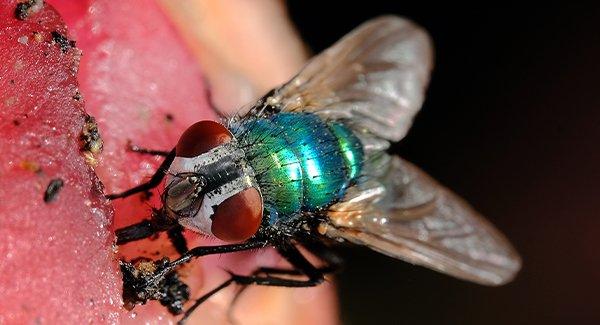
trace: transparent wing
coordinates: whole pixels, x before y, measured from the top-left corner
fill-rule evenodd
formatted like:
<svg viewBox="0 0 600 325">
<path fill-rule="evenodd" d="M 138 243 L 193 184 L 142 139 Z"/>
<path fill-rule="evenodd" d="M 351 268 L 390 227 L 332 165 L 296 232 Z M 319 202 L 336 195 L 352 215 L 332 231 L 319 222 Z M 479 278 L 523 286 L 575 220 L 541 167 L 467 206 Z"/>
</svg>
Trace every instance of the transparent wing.
<svg viewBox="0 0 600 325">
<path fill-rule="evenodd" d="M 406 19 L 390 16 L 384 16 L 364 23 L 328 49 L 311 60 L 295 78 L 275 91 L 271 97 L 267 98 L 266 103 L 285 111 L 303 111 L 315 113 L 326 119 L 345 119 L 355 130 L 366 131 L 378 137 L 392 141 L 398 141 L 406 134 L 412 123 L 413 117 L 421 107 L 432 66 L 432 54 L 431 43 L 425 31 Z"/>
<path fill-rule="evenodd" d="M 332 206 L 329 216 L 331 224 L 326 227 L 326 235 L 335 238 L 342 238 L 352 242 L 364 245 L 390 256 L 431 268 L 456 277 L 486 285 L 501 285 L 511 280 L 520 268 L 521 263 L 520 258 L 505 237 L 463 200 L 442 186 L 415 166 L 397 157 L 384 156 L 385 161 L 373 164 L 374 170 L 379 170 L 379 174 L 371 180 L 349 189 L 344 201 Z"/>
</svg>

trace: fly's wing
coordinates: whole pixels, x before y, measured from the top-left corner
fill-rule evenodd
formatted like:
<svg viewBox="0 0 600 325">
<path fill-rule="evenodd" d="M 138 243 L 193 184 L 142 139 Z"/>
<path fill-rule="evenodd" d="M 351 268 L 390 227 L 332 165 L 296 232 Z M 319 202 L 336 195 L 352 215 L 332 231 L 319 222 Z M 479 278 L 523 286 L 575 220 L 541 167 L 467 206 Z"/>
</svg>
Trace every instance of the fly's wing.
<svg viewBox="0 0 600 325">
<path fill-rule="evenodd" d="M 370 180 L 349 189 L 344 200 L 332 206 L 329 214 L 330 222 L 323 231 L 330 237 L 343 239 L 369 247 L 384 254 L 433 269 L 459 278 L 486 285 L 501 285 L 511 280 L 520 268 L 520 258 L 505 237 L 464 201 L 413 165 L 397 157 L 386 156 L 376 164 L 372 164 L 373 172 L 380 173 Z"/>
<path fill-rule="evenodd" d="M 432 54 L 431 43 L 426 32 L 408 20 L 391 16 L 385 16 L 367 22 L 357 28 L 328 49 L 311 60 L 295 78 L 275 91 L 263 102 L 281 111 L 314 113 L 326 120 L 335 119 L 343 119 L 355 130 L 372 134 L 380 138 L 392 141 L 398 141 L 406 134 L 412 123 L 413 118 L 421 106 L 432 66 Z"/>
</svg>

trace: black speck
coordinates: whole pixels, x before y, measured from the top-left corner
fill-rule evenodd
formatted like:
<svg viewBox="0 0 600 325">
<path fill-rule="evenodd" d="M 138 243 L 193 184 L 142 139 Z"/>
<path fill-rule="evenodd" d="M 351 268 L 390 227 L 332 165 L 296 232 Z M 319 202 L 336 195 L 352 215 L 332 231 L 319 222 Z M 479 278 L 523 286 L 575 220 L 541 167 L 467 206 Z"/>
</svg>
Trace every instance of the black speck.
<svg viewBox="0 0 600 325">
<path fill-rule="evenodd" d="M 20 125 L 20 121 L 19 121 L 15 119 L 12 121 L 12 122 L 14 126 L 19 126 Z"/>
<path fill-rule="evenodd" d="M 28 16 L 28 10 L 31 6 L 29 2 L 21 2 L 23 3 L 18 3 L 15 10 L 15 18 L 19 19 L 20 20 L 25 20 Z"/>
<path fill-rule="evenodd" d="M 59 46 L 63 53 L 65 53 L 71 48 L 75 47 L 76 43 L 75 41 L 71 40 L 70 40 L 65 36 L 56 31 L 52 31 L 51 33 L 54 43 L 59 45 Z"/>
<path fill-rule="evenodd" d="M 34 13 L 38 11 L 42 8 L 43 4 L 43 0 L 29 0 L 27 1 L 18 3 L 15 9 L 14 15 L 16 19 L 21 20 L 25 20 L 29 15 Z"/>
<path fill-rule="evenodd" d="M 49 184 L 44 193 L 44 202 L 48 203 L 55 200 L 57 196 L 64 184 L 63 180 L 59 178 L 58 178 L 51 180 Z"/>
<path fill-rule="evenodd" d="M 174 120 L 174 116 L 172 114 L 168 113 L 165 116 L 165 120 L 168 122 L 172 122 Z"/>
<path fill-rule="evenodd" d="M 76 101 L 80 101 L 82 98 L 82 96 L 80 92 L 78 91 L 77 90 L 75 94 L 72 98 Z"/>
<path fill-rule="evenodd" d="M 8 82 L 12 85 L 16 84 L 15 83 L 15 80 L 13 79 L 12 79 Z"/>
</svg>

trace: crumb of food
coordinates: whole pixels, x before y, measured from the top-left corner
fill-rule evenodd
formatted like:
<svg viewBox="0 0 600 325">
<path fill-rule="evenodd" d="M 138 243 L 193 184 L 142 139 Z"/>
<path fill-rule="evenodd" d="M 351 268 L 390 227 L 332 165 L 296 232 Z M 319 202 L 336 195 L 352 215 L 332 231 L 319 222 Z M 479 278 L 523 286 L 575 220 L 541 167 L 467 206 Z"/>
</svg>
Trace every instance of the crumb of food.
<svg viewBox="0 0 600 325">
<path fill-rule="evenodd" d="M 22 36 L 18 38 L 18 42 L 24 45 L 27 45 L 28 43 L 28 36 Z"/>
<path fill-rule="evenodd" d="M 63 53 L 65 53 L 70 49 L 75 47 L 76 46 L 76 42 L 72 40 L 69 40 L 68 38 L 57 31 L 52 31 L 51 33 L 53 40 L 54 43 L 58 45 Z"/>
<path fill-rule="evenodd" d="M 37 43 L 42 42 L 44 38 L 43 37 L 42 33 L 38 32 L 33 32 L 33 38 Z"/>
<path fill-rule="evenodd" d="M 80 92 L 78 91 L 76 91 L 75 96 L 74 94 L 72 98 L 76 101 L 81 101 L 83 97 L 82 96 Z"/>
<path fill-rule="evenodd" d="M 85 158 L 87 163 L 91 166 L 96 166 L 98 163 L 96 156 L 102 152 L 103 146 L 103 141 L 100 135 L 96 121 L 94 117 L 87 115 L 85 121 L 80 137 L 81 145 L 81 150 Z"/>
<path fill-rule="evenodd" d="M 23 160 L 19 163 L 19 167 L 25 170 L 30 171 L 34 173 L 40 173 L 42 169 L 41 168 L 39 164 L 37 162 L 29 160 Z M 16 120 L 12 122 L 14 123 L 15 121 L 18 122 Z"/>
<path fill-rule="evenodd" d="M 142 258 L 131 262 L 120 261 L 120 265 L 123 276 L 123 295 L 124 307 L 129 310 L 133 309 L 137 304 L 144 304 L 149 300 L 157 300 L 164 306 L 174 315 L 180 314 L 184 311 L 183 307 L 190 297 L 190 290 L 187 284 L 182 282 L 177 272 L 172 271 L 160 277 L 159 281 L 156 280 L 157 275 L 164 271 L 169 262 L 166 258 L 157 261 L 153 261 L 149 259 Z"/>
<path fill-rule="evenodd" d="M 135 265 L 136 271 L 141 273 L 141 275 L 146 276 L 154 274 L 157 268 L 155 263 L 153 262 L 155 261 L 145 260 L 139 260 Z M 140 273 L 136 273 L 137 276 L 140 276 Z"/>
<path fill-rule="evenodd" d="M 30 0 L 18 3 L 16 7 L 14 12 L 15 18 L 20 20 L 24 20 L 28 17 L 38 12 L 43 8 L 44 4 L 44 0 Z"/>
</svg>

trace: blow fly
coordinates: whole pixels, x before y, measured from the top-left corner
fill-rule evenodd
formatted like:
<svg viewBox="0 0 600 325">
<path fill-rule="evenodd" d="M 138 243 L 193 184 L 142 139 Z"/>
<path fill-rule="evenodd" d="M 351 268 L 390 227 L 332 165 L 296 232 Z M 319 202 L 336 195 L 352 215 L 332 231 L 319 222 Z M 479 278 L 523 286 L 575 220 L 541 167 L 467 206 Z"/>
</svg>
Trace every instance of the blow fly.
<svg viewBox="0 0 600 325">
<path fill-rule="evenodd" d="M 365 246 L 387 255 L 483 285 L 501 285 L 511 280 L 520 268 L 520 258 L 505 237 L 464 201 L 409 162 L 386 152 L 390 145 L 404 137 L 422 103 L 432 67 L 432 47 L 427 33 L 409 20 L 387 16 L 366 22 L 309 62 L 293 79 L 268 93 L 241 113 L 225 118 L 223 122 L 199 121 L 184 131 L 173 151 L 164 152 L 133 148 L 138 151 L 166 156 L 164 162 L 148 182 L 122 193 L 109 195 L 111 199 L 121 198 L 157 187 L 166 176 L 161 208 L 156 210 L 153 219 L 117 230 L 117 243 L 121 244 L 148 237 L 160 231 L 168 231 L 181 254 L 177 260 L 153 262 L 150 271 L 140 272 L 132 264 L 123 262 L 125 300 L 133 305 L 153 299 L 169 302 L 174 313 L 183 312 L 182 303 L 173 292 L 186 299 L 189 295 L 184 284 L 171 276 L 178 267 L 196 257 L 272 247 L 292 265 L 292 269 L 260 268 L 250 275 L 232 274 L 229 280 L 197 300 L 184 314 L 183 321 L 203 302 L 215 293 L 231 284 L 296 287 L 316 286 L 322 282 L 325 274 L 335 271 L 341 260 L 329 248 L 329 243 L 345 241 Z M 227 241 L 228 245 L 188 248 L 180 232 L 183 228 Z M 318 267 L 309 262 L 299 250 L 300 245 L 322 260 L 324 266 Z M 305 278 L 289 278 L 290 274 Z"/>
</svg>

